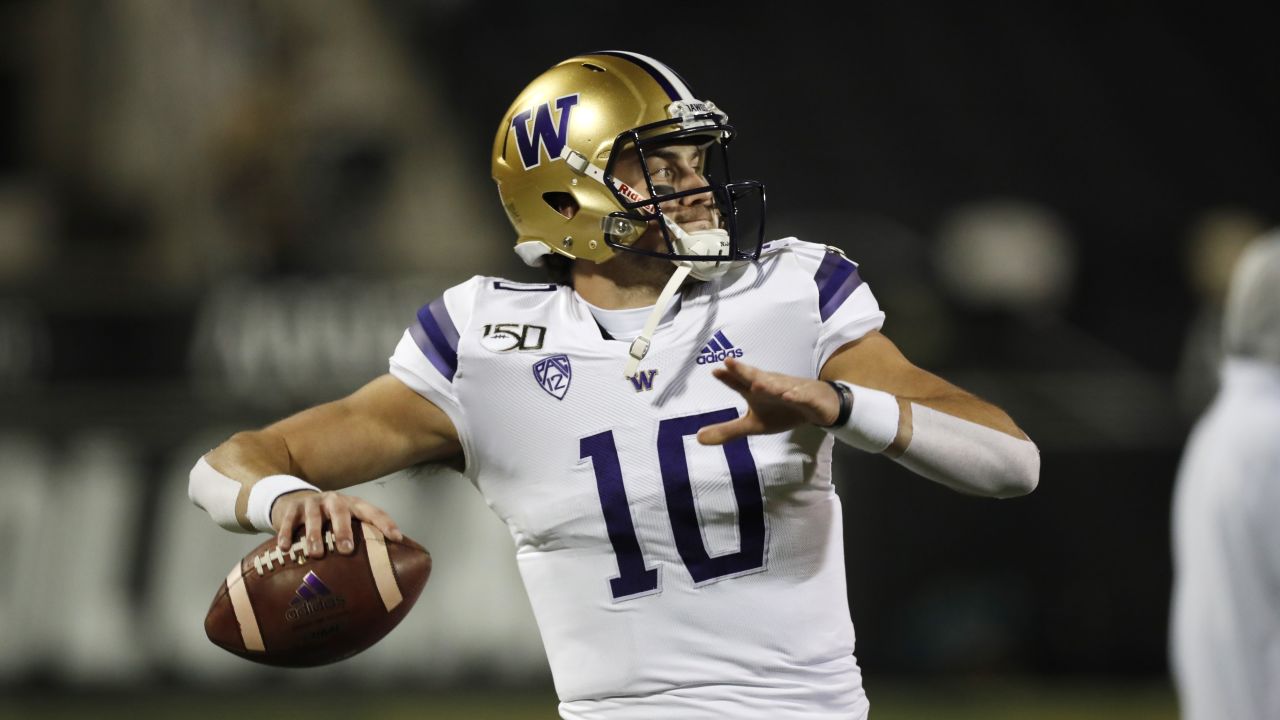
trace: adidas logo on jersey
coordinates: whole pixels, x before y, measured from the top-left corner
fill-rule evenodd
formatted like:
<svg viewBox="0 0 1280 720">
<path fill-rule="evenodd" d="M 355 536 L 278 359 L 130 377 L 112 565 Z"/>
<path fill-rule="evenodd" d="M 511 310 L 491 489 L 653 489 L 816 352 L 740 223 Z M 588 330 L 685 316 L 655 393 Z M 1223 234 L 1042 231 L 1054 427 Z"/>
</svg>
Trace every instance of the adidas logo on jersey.
<svg viewBox="0 0 1280 720">
<path fill-rule="evenodd" d="M 721 331 L 717 331 L 700 351 L 696 360 L 697 364 L 712 364 L 720 362 L 730 357 L 739 358 L 743 356 L 743 350 L 733 345 Z"/>
</svg>

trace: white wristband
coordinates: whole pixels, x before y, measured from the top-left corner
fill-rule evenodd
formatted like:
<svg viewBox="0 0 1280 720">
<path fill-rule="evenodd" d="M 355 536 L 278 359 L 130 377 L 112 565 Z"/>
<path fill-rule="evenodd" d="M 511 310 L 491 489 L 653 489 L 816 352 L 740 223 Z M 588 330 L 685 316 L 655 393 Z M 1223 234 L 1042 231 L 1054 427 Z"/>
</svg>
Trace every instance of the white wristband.
<svg viewBox="0 0 1280 720">
<path fill-rule="evenodd" d="M 855 448 L 873 453 L 880 453 L 890 446 L 897 434 L 899 422 L 899 405 L 896 397 L 889 393 L 837 380 L 835 381 L 850 391 L 853 399 L 852 410 L 845 424 L 828 429 L 837 439 Z"/>
<path fill-rule="evenodd" d="M 247 519 L 256 530 L 266 533 L 276 532 L 271 523 L 271 511 L 274 503 L 280 496 L 296 491 L 305 490 L 321 492 L 319 488 L 297 477 L 290 475 L 273 475 L 262 478 L 252 485 L 248 499 L 246 513 Z"/>
</svg>

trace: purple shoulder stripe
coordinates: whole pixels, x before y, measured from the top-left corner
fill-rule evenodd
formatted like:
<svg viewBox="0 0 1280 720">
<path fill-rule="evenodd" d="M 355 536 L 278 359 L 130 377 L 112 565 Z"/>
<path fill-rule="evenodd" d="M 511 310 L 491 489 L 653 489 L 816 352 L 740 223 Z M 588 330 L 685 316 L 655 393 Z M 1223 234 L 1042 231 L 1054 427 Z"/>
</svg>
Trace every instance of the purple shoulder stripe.
<svg viewBox="0 0 1280 720">
<path fill-rule="evenodd" d="M 857 270 L 857 265 L 838 252 L 828 251 L 814 276 L 814 281 L 818 290 L 818 303 L 821 321 L 825 322 L 862 283 Z"/>
<path fill-rule="evenodd" d="M 426 357 L 447 380 L 452 381 L 457 368 L 457 348 L 459 336 L 442 297 L 419 309 L 416 322 L 409 327 L 410 334 Z"/>
</svg>

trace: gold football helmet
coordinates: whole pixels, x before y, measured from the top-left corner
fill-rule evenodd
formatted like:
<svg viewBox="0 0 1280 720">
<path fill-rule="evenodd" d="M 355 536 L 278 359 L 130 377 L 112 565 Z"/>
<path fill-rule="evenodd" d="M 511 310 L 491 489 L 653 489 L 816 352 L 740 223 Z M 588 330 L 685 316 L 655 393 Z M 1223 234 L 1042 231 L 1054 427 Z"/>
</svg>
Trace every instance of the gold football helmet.
<svg viewBox="0 0 1280 720">
<path fill-rule="evenodd" d="M 710 102 L 696 98 L 682 78 L 660 61 L 627 51 L 600 51 L 573 57 L 557 64 L 535 79 L 518 97 L 504 116 L 494 141 L 492 171 L 505 210 L 518 235 L 515 251 L 530 265 L 540 264 L 542 256 L 551 253 L 594 262 L 606 262 L 620 249 L 694 264 L 695 268 L 728 267 L 728 261 L 757 259 L 763 237 L 764 186 L 756 181 L 731 182 L 725 148 L 735 134 L 724 113 Z M 698 173 L 708 182 L 705 186 L 681 190 L 654 182 L 645 161 L 645 151 L 679 142 L 700 145 Z M 711 194 L 720 228 L 687 234 L 662 213 L 660 205 L 700 193 Z M 647 187 L 640 193 L 613 175 L 616 164 L 625 153 L 637 153 Z M 651 224 L 659 228 L 666 243 L 666 252 L 632 247 Z M 561 212 L 569 204 L 576 212 Z"/>
</svg>

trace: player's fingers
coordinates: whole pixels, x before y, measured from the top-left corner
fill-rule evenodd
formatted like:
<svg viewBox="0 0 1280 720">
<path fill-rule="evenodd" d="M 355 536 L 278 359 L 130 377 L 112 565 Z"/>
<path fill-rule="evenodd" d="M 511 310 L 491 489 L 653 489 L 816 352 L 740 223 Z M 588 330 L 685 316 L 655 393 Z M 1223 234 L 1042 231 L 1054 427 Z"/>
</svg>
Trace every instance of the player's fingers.
<svg viewBox="0 0 1280 720">
<path fill-rule="evenodd" d="M 764 395 L 779 396 L 794 384 L 795 378 L 789 376 L 760 369 L 732 358 L 727 358 L 724 364 L 724 369 L 733 377 L 738 379 L 746 389 L 738 391 Z"/>
<path fill-rule="evenodd" d="M 713 372 L 713 376 L 738 393 L 745 395 L 750 392 L 751 382 L 747 381 L 730 371 L 723 368 L 716 368 Z"/>
<path fill-rule="evenodd" d="M 336 548 L 342 554 L 350 554 L 354 549 L 354 542 L 352 529 L 350 505 L 347 501 L 339 499 L 339 495 L 334 494 L 329 496 L 325 504 L 325 510 L 330 520 Z"/>
<path fill-rule="evenodd" d="M 718 369 L 712 373 L 745 397 L 750 401 L 765 398 L 778 399 L 803 379 L 787 375 L 763 370 L 735 360 L 732 365 Z M 718 373 L 723 369 L 723 375 Z"/>
<path fill-rule="evenodd" d="M 705 445 L 720 445 L 735 439 L 759 432 L 762 428 L 753 415 L 749 413 L 748 415 L 732 420 L 707 426 L 701 429 L 697 435 L 698 441 Z"/>
<path fill-rule="evenodd" d="M 793 387 L 793 382 L 788 377 L 769 373 L 759 373 L 751 384 L 750 391 L 758 395 L 764 395 L 780 399 L 787 391 Z"/>
<path fill-rule="evenodd" d="M 324 551 L 322 540 L 323 521 L 322 502 L 318 496 L 307 497 L 304 511 L 305 527 L 304 541 L 307 554 L 312 557 L 323 557 Z"/>
<path fill-rule="evenodd" d="M 299 521 L 298 507 L 296 503 L 290 502 L 282 498 L 276 502 L 283 505 L 277 528 L 277 547 L 283 551 L 291 548 L 293 532 Z"/>
<path fill-rule="evenodd" d="M 362 501 L 353 506 L 353 514 L 361 520 L 371 523 L 376 527 L 386 536 L 396 541 L 403 540 L 403 535 L 394 521 L 386 512 L 374 505 Z"/>
<path fill-rule="evenodd" d="M 742 362 L 734 358 L 727 358 L 721 366 L 735 376 L 749 383 L 753 381 L 762 372 L 757 368 L 747 363 Z"/>
</svg>

